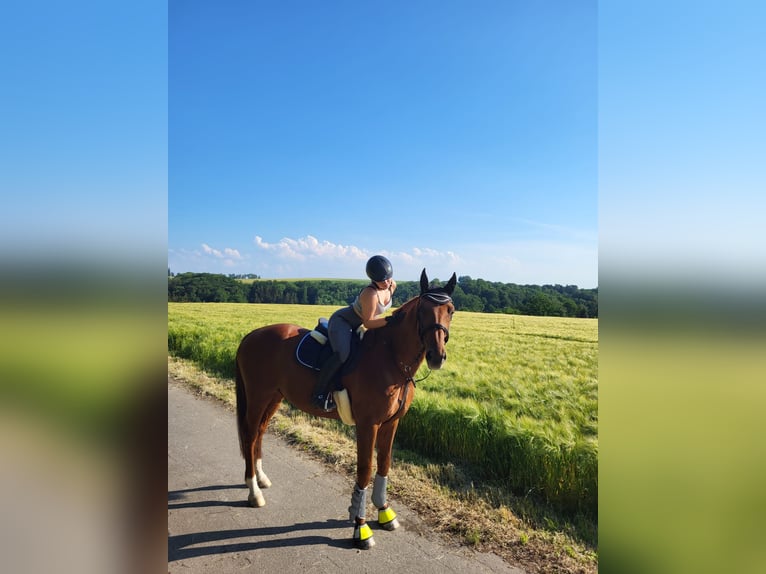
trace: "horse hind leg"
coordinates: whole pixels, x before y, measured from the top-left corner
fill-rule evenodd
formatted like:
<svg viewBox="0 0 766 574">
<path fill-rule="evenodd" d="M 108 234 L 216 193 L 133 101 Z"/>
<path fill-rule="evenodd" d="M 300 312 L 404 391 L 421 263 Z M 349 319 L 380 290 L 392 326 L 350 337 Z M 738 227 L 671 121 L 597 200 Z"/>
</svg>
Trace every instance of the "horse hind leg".
<svg viewBox="0 0 766 574">
<path fill-rule="evenodd" d="M 256 430 L 255 434 L 248 439 L 247 447 L 247 451 L 245 455 L 245 482 L 248 488 L 248 502 L 251 507 L 261 507 L 265 505 L 265 499 L 258 484 L 256 469 L 260 466 L 261 462 L 259 458 L 256 458 L 256 446 L 259 441 L 259 431 Z"/>
<path fill-rule="evenodd" d="M 263 470 L 262 465 L 262 441 L 270 420 L 278 408 L 282 400 L 282 395 L 275 395 L 270 401 L 262 412 L 259 421 L 255 426 L 255 432 L 250 444 L 249 455 L 249 461 L 246 457 L 246 468 L 245 481 L 249 491 L 248 498 L 248 503 L 254 507 L 261 507 L 267 504 L 260 488 L 268 488 L 273 484 Z"/>
<path fill-rule="evenodd" d="M 255 469 L 260 461 L 256 462 L 255 455 L 255 448 L 258 437 L 254 434 L 248 434 L 243 439 L 242 447 L 245 460 L 245 474 L 244 472 L 245 483 L 248 488 L 248 502 L 251 507 L 260 507 L 265 505 L 265 500 L 256 481 L 252 478 L 256 475 Z"/>
<path fill-rule="evenodd" d="M 261 488 L 269 488 L 273 484 L 263 470 L 262 465 L 262 441 L 271 419 L 279 407 L 282 401 L 282 396 L 280 394 L 274 396 L 268 405 L 262 417 L 260 422 L 254 450 L 256 464 L 255 465 L 255 477 L 257 485 Z"/>
<path fill-rule="evenodd" d="M 261 507 L 265 505 L 265 499 L 258 484 L 257 475 L 257 469 L 261 463 L 260 459 L 261 455 L 260 452 L 261 436 L 260 423 L 253 423 L 253 421 L 261 421 L 262 411 L 261 411 L 251 418 L 248 417 L 247 433 L 244 438 L 243 445 L 243 453 L 245 460 L 245 472 L 244 474 L 245 482 L 248 488 L 248 502 L 251 507 Z"/>
</svg>

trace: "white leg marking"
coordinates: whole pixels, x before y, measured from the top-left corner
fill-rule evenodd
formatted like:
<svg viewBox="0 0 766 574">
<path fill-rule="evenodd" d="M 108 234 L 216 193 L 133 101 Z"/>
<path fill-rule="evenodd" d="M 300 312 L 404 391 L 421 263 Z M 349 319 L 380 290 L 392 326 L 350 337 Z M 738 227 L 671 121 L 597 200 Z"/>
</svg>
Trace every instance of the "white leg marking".
<svg viewBox="0 0 766 574">
<path fill-rule="evenodd" d="M 257 459 L 256 464 L 256 478 L 258 486 L 262 488 L 269 488 L 272 484 L 272 483 L 262 469 L 262 459 Z"/>
<path fill-rule="evenodd" d="M 245 480 L 249 490 L 248 503 L 253 507 L 261 507 L 265 505 L 265 499 L 257 483 L 256 477 L 252 477 Z"/>
</svg>

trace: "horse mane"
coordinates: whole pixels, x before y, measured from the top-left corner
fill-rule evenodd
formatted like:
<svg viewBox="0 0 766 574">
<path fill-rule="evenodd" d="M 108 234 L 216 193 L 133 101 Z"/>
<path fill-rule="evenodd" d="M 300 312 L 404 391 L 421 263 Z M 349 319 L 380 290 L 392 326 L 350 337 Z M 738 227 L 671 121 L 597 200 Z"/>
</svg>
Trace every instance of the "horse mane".
<svg viewBox="0 0 766 574">
<path fill-rule="evenodd" d="M 420 297 L 419 295 L 411 298 L 404 303 L 395 310 L 391 315 L 397 315 L 401 313 L 407 313 L 410 307 L 416 304 Z"/>
</svg>

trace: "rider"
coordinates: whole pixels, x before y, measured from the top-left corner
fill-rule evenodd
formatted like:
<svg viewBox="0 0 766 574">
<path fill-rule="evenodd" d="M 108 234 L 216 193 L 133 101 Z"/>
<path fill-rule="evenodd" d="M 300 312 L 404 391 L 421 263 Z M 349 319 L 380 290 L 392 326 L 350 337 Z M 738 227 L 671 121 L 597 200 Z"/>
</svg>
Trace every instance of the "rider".
<svg viewBox="0 0 766 574">
<path fill-rule="evenodd" d="M 329 392 L 330 383 L 342 365 L 348 358 L 351 348 L 351 336 L 363 325 L 365 329 L 383 328 L 388 318 L 380 316 L 391 308 L 393 294 L 397 285 L 393 277 L 393 268 L 391 262 L 383 255 L 375 255 L 369 259 L 366 265 L 366 273 L 372 282 L 361 290 L 351 305 L 337 310 L 330 318 L 328 324 L 329 337 L 334 353 L 322 366 L 314 391 L 312 401 L 314 405 L 328 412 L 335 408 L 331 401 Z"/>
</svg>

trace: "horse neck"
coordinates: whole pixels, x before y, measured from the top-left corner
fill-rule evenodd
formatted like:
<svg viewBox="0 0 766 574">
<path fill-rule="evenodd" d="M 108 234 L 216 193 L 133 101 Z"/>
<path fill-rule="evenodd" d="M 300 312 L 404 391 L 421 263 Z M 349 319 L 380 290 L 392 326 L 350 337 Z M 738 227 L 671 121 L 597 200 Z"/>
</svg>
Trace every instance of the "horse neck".
<svg viewBox="0 0 766 574">
<path fill-rule="evenodd" d="M 393 332 L 392 345 L 397 361 L 403 365 L 411 367 L 413 374 L 416 371 L 423 359 L 424 348 L 419 336 L 417 312 L 418 306 L 417 298 L 405 304 L 410 306 L 400 312 L 405 312 L 405 316 L 402 321 L 392 327 Z"/>
</svg>

